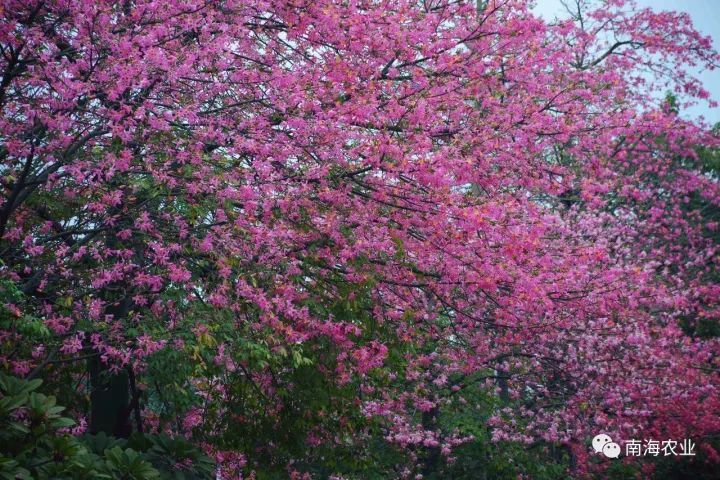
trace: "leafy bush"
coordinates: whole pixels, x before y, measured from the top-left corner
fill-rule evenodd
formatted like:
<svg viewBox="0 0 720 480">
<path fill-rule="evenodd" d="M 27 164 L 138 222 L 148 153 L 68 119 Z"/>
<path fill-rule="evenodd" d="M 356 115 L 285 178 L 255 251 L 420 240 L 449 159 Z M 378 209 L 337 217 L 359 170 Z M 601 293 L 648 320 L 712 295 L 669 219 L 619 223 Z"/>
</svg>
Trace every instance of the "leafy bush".
<svg viewBox="0 0 720 480">
<path fill-rule="evenodd" d="M 154 479 L 195 480 L 214 478 L 214 463 L 196 447 L 183 439 L 159 435 L 134 434 L 130 439 L 119 439 L 102 434 L 77 437 L 64 433 L 63 429 L 74 425 L 74 420 L 60 415 L 66 408 L 56 404 L 55 396 L 47 396 L 36 391 L 43 382 L 39 379 L 27 381 L 0 373 L 0 478 L 8 480 L 27 479 L 67 479 L 150 480 Z"/>
</svg>

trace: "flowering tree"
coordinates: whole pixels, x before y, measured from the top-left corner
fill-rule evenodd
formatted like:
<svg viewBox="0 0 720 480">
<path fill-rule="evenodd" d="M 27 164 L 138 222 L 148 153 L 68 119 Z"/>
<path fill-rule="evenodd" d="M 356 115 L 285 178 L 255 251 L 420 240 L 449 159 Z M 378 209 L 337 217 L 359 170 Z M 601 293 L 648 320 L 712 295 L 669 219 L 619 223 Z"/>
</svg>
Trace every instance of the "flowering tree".
<svg viewBox="0 0 720 480">
<path fill-rule="evenodd" d="M 25 378 L 41 377 L 97 431 L 120 437 L 151 431 L 187 436 L 215 457 L 226 477 L 265 472 L 340 474 L 368 470 L 368 464 L 348 465 L 348 459 L 368 458 L 374 466 L 392 450 L 378 478 L 442 475 L 479 436 L 552 448 L 575 476 L 595 468 L 588 441 L 599 430 L 624 439 L 653 435 L 696 438 L 708 462 L 720 462 L 710 440 L 720 432 L 718 365 L 717 207 L 720 196 L 714 152 L 718 139 L 706 126 L 684 120 L 655 92 L 671 89 L 681 102 L 708 95 L 684 70 L 685 65 L 715 66 L 719 56 L 683 15 L 639 10 L 620 0 L 573 4 L 568 19 L 548 23 L 532 14 L 526 1 L 163 1 L 4 1 L 0 11 L 1 133 L 0 270 L 4 298 L 0 353 L 5 369 Z M 335 466 L 319 453 L 324 446 L 347 458 Z M 467 422 L 479 411 L 483 422 Z"/>
</svg>

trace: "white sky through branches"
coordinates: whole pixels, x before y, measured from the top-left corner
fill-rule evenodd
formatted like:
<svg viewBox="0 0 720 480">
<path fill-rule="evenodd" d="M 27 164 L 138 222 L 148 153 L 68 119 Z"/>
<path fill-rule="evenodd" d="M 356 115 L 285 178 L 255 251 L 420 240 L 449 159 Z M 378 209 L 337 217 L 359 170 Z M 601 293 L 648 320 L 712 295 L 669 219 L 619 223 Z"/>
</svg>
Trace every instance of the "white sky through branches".
<svg viewBox="0 0 720 480">
<path fill-rule="evenodd" d="M 720 49 L 720 0 L 636 0 L 639 8 L 650 7 L 657 11 L 670 10 L 687 12 L 692 19 L 694 25 L 701 33 L 711 36 L 716 49 Z M 720 102 L 720 68 L 713 71 L 701 71 L 697 70 L 693 72 L 703 83 L 705 87 L 710 93 L 712 99 Z M 537 5 L 535 11 L 550 20 L 556 16 L 564 17 L 566 13 L 560 0 L 536 0 Z M 703 116 L 706 120 L 712 124 L 720 121 L 720 108 L 709 108 L 704 102 L 687 110 L 686 114 L 693 117 Z"/>
</svg>

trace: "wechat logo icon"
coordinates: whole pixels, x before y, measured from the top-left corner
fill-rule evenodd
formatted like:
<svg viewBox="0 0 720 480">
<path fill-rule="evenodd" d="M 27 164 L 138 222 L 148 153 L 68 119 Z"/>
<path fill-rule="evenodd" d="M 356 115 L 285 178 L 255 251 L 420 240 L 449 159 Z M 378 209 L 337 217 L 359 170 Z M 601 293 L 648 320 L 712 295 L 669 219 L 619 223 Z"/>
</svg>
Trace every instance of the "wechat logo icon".
<svg viewBox="0 0 720 480">
<path fill-rule="evenodd" d="M 605 434 L 599 434 L 594 437 L 592 441 L 592 445 L 595 453 L 603 453 L 606 457 L 611 458 L 618 458 L 620 454 L 620 446 L 612 441 L 611 437 Z"/>
</svg>

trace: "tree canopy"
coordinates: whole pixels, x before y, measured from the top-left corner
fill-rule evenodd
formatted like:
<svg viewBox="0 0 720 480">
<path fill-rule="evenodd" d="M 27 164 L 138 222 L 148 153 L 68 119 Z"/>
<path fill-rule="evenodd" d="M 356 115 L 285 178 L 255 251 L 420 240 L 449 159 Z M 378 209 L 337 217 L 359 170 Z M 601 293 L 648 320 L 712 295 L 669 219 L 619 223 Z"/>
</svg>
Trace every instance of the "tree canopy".
<svg viewBox="0 0 720 480">
<path fill-rule="evenodd" d="M 13 436 L 0 436 L 0 475 L 10 478 L 239 478 L 572 478 L 639 474 L 711 476 L 720 461 L 720 335 L 718 134 L 709 125 L 682 116 L 685 104 L 709 97 L 688 68 L 715 68 L 719 58 L 710 41 L 693 28 L 687 15 L 641 9 L 624 0 L 575 1 L 565 18 L 550 22 L 532 14 L 530 1 L 283 0 L 2 0 L 0 10 L 0 357 L 1 379 L 0 421 L 33 432 L 38 446 L 23 448 Z M 693 439 L 698 446 L 697 458 L 614 461 L 594 455 L 589 441 L 600 432 L 617 439 Z M 55 424 L 55 401 L 69 408 Z M 30 410 L 51 412 L 32 422 Z"/>
</svg>

